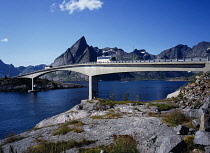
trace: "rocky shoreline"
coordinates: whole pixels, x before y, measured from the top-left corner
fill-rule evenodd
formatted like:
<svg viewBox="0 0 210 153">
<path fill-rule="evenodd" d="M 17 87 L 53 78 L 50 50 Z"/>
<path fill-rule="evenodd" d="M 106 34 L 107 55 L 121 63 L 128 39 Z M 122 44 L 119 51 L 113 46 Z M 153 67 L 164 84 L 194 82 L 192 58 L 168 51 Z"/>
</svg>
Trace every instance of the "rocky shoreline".
<svg viewBox="0 0 210 153">
<path fill-rule="evenodd" d="M 13 78 L 10 78 L 6 79 L 0 79 L 0 92 L 22 92 L 27 91 L 32 89 L 31 80 L 29 79 L 21 79 Z M 47 90 L 61 89 L 76 88 L 80 88 L 85 87 L 85 86 L 73 83 L 62 83 L 58 82 L 50 81 L 46 79 L 38 79 L 37 82 L 37 89 L 38 91 Z"/>
<path fill-rule="evenodd" d="M 80 104 L 65 112 L 44 120 L 37 124 L 35 128 L 29 131 L 7 138 L 0 140 L 0 152 L 7 153 L 12 151 L 28 153 L 39 152 L 49 152 L 51 146 L 54 148 L 52 152 L 81 153 L 111 152 L 126 150 L 125 152 L 166 153 L 172 152 L 177 153 L 187 152 L 198 153 L 209 153 L 210 151 L 210 94 L 210 84 L 209 73 L 204 74 L 196 77 L 194 81 L 179 89 L 175 94 L 171 94 L 170 98 L 158 101 L 147 103 L 124 101 L 117 102 L 109 100 L 105 100 L 97 99 L 89 101 L 90 100 L 82 100 Z M 44 147 L 49 149 L 47 151 L 43 151 Z M 199 105 L 196 103 L 199 101 Z"/>
</svg>

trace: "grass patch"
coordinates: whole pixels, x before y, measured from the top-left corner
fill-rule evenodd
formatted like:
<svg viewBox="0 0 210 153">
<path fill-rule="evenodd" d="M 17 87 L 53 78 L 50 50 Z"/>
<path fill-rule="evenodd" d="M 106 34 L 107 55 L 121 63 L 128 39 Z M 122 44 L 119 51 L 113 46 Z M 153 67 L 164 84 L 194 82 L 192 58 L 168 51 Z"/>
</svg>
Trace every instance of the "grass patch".
<svg viewBox="0 0 210 153">
<path fill-rule="evenodd" d="M 132 137 L 128 135 L 120 135 L 118 136 L 114 136 L 114 143 L 109 145 L 110 146 L 101 146 L 96 148 L 84 149 L 80 149 L 80 153 L 100 153 L 102 149 L 106 153 L 138 153 L 137 147 L 137 143 L 135 139 Z"/>
<path fill-rule="evenodd" d="M 95 119 L 105 119 L 103 115 L 100 116 L 100 115 L 96 116 L 93 116 L 90 118 Z"/>
<path fill-rule="evenodd" d="M 184 147 L 182 151 L 181 149 L 181 153 L 192 153 L 194 149 L 195 150 L 197 151 L 195 152 L 204 153 L 204 146 L 199 145 L 195 144 L 194 144 L 193 140 L 194 142 L 194 136 L 192 135 L 188 135 L 190 136 L 186 136 L 184 139 L 185 145 L 186 143 L 185 149 Z"/>
<path fill-rule="evenodd" d="M 134 110 L 141 111 L 137 108 L 134 108 Z"/>
<path fill-rule="evenodd" d="M 44 140 L 40 140 L 40 143 L 38 145 L 31 147 L 30 147 L 22 153 L 57 153 L 64 152 L 69 149 L 76 147 L 76 148 L 81 147 L 84 145 L 88 145 L 95 142 L 96 141 L 88 140 L 84 139 L 84 140 L 78 142 L 76 141 L 66 141 L 54 143 L 45 141 Z"/>
<path fill-rule="evenodd" d="M 138 105 L 142 105 L 145 103 L 133 101 L 114 101 L 106 99 L 97 99 L 99 100 L 99 104 L 102 106 L 106 106 L 109 105 L 112 109 L 114 105 L 117 104 L 125 104 L 136 103 Z"/>
<path fill-rule="evenodd" d="M 73 125 L 76 126 L 83 126 L 85 124 L 80 121 L 76 120 L 71 120 L 73 121 L 70 121 L 66 123 L 63 124 L 63 126 Z"/>
<path fill-rule="evenodd" d="M 52 134 L 52 136 L 59 135 L 64 135 L 71 131 L 78 133 L 84 132 L 84 130 L 83 129 L 79 129 L 75 127 L 71 128 L 70 128 L 67 126 L 62 126 L 58 128 L 55 133 Z"/>
<path fill-rule="evenodd" d="M 170 126 L 184 125 L 182 124 L 187 123 L 191 122 L 191 118 L 187 116 L 180 111 L 179 110 L 175 110 L 173 111 L 169 114 L 164 116 L 163 118 L 163 122 L 164 122 Z"/>
<path fill-rule="evenodd" d="M 137 143 L 135 139 L 128 135 L 121 135 L 119 136 L 114 136 L 114 144 L 110 147 L 111 149 L 110 153 L 138 153 L 137 147 Z"/>
<path fill-rule="evenodd" d="M 64 135 L 73 130 L 67 126 L 62 126 L 58 128 L 55 133 L 52 134 L 52 136 L 59 135 Z"/>
<path fill-rule="evenodd" d="M 93 116 L 90 118 L 95 119 L 116 119 L 122 117 L 122 114 L 120 113 L 115 113 L 109 112 L 107 113 L 106 114 L 106 115 Z"/>
<path fill-rule="evenodd" d="M 159 112 L 160 111 L 166 111 L 172 109 L 180 107 L 177 105 L 168 104 L 164 104 L 160 103 L 162 104 L 158 103 L 160 104 L 154 103 L 150 103 L 146 106 L 148 107 L 152 106 L 156 106 Z"/>
<path fill-rule="evenodd" d="M 18 141 L 19 141 L 25 138 L 26 137 L 12 137 L 8 138 L 5 142 L 0 145 L 1 146 L 11 143 Z"/>
<path fill-rule="evenodd" d="M 70 121 L 64 124 L 57 129 L 55 133 L 52 134 L 52 136 L 59 135 L 64 135 L 71 131 L 78 133 L 80 133 L 84 131 L 85 130 L 74 127 L 72 128 L 68 127 L 70 125 L 79 126 L 83 126 L 84 125 L 81 121 L 73 120 L 74 121 Z"/>
</svg>

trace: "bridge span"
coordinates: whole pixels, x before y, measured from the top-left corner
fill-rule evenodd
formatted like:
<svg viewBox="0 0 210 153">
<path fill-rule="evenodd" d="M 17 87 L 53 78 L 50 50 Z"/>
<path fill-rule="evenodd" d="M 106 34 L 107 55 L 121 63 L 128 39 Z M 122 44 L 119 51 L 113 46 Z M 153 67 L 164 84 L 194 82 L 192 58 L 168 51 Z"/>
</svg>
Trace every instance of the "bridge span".
<svg viewBox="0 0 210 153">
<path fill-rule="evenodd" d="M 28 78 L 32 79 L 32 92 L 34 89 L 33 87 L 34 83 L 34 79 L 35 79 L 45 74 L 57 71 L 73 71 L 81 73 L 86 75 L 89 76 L 89 99 L 91 99 L 95 97 L 98 97 L 98 76 L 105 74 L 117 73 L 130 72 L 151 71 L 201 71 L 206 72 L 210 70 L 210 61 L 205 59 L 192 60 L 192 59 L 188 61 L 184 60 L 180 60 L 174 59 L 176 60 L 164 60 L 132 61 L 116 61 L 105 63 L 97 63 L 97 62 L 81 64 L 68 65 L 56 67 L 54 67 L 33 72 L 16 76 L 16 78 Z"/>
</svg>

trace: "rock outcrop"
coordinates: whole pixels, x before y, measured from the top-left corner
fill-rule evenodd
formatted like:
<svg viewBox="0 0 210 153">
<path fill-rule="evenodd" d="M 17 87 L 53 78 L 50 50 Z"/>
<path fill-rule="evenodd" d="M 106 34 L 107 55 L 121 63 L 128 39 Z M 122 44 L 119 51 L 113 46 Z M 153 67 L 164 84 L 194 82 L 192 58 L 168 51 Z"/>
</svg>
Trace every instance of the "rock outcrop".
<svg viewBox="0 0 210 153">
<path fill-rule="evenodd" d="M 147 115 L 147 111 L 152 111 L 145 105 L 137 105 L 129 104 L 131 105 L 122 104 L 124 105 L 117 104 L 114 106 L 108 107 L 100 106 L 98 100 L 88 101 L 84 99 L 81 103 L 68 111 L 50 118 L 42 121 L 36 126 L 35 130 L 24 132 L 15 137 L 20 137 L 24 139 L 8 144 L 1 146 L 5 153 L 9 151 L 11 145 L 15 151 L 21 152 L 29 147 L 37 146 L 38 144 L 36 140 L 38 139 L 51 142 L 66 141 L 70 140 L 80 141 L 84 139 L 94 141 L 95 143 L 87 145 L 81 147 L 88 148 L 94 148 L 102 145 L 107 146 L 113 143 L 114 139 L 114 136 L 127 135 L 133 137 L 138 142 L 137 147 L 139 152 L 156 153 L 167 153 L 171 151 L 178 145 L 183 143 L 182 137 L 179 135 L 177 135 L 177 131 L 163 123 L 160 118 L 154 117 L 150 117 Z M 81 129 L 82 133 L 73 132 L 69 132 L 63 135 L 53 135 L 56 131 L 63 123 L 67 123 L 73 120 L 81 121 L 83 124 L 82 126 L 77 128 Z M 4 143 L 7 139 L 3 139 L 0 143 Z M 76 148 L 75 152 L 79 151 Z M 73 151 L 71 149 L 66 151 Z M 24 147 L 22 146 L 24 143 Z"/>
<path fill-rule="evenodd" d="M 9 78 L 7 79 L 1 79 L 0 82 L 0 92 L 13 92 L 18 91 L 16 92 L 22 91 L 26 91 L 31 90 L 31 80 L 29 79 L 23 79 Z M 80 88 L 85 86 L 77 84 L 71 83 L 60 83 L 47 80 L 44 80 L 38 79 L 37 84 L 37 90 L 46 90 L 59 89 L 76 88 Z"/>
</svg>

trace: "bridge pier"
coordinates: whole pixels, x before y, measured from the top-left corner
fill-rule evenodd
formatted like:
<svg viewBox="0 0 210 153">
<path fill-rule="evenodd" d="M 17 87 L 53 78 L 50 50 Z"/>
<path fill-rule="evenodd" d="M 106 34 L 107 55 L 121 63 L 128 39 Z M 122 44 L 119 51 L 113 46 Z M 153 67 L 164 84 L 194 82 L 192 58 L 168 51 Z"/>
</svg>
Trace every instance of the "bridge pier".
<svg viewBox="0 0 210 153">
<path fill-rule="evenodd" d="M 37 80 L 36 78 L 31 78 L 32 82 L 31 86 L 32 85 L 31 91 L 30 89 L 29 92 L 34 92 L 38 90 L 36 90 L 37 84 L 36 86 Z"/>
<path fill-rule="evenodd" d="M 91 99 L 96 98 L 98 97 L 98 76 L 89 76 L 89 100 L 93 100 Z"/>
</svg>

